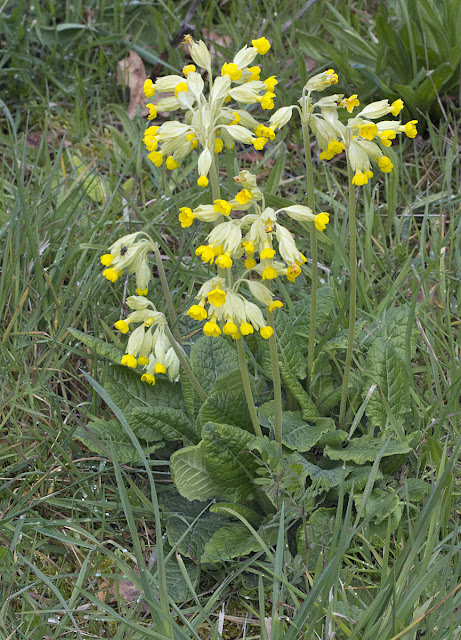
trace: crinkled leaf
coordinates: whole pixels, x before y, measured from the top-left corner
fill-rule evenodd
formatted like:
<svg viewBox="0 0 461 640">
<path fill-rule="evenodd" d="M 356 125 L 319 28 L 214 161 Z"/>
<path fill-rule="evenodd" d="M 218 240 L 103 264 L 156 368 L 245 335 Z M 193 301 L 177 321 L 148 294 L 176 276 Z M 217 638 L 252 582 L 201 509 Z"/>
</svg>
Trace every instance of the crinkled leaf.
<svg viewBox="0 0 461 640">
<path fill-rule="evenodd" d="M 366 361 L 365 384 L 362 392 L 365 397 L 373 383 L 379 386 L 372 394 L 365 410 L 367 416 L 373 426 L 378 426 L 384 431 L 387 425 L 388 419 L 385 405 L 381 396 L 380 389 L 388 403 L 390 411 L 396 421 L 402 421 L 410 407 L 410 396 L 405 365 L 392 346 L 381 338 L 377 338 L 370 347 Z"/>
<path fill-rule="evenodd" d="M 301 452 L 306 452 L 314 447 L 324 433 L 335 430 L 335 426 L 334 421 L 330 418 L 319 418 L 313 423 L 309 423 L 303 418 L 299 412 L 293 412 L 289 411 L 282 414 L 282 443 L 291 449 Z"/>
<path fill-rule="evenodd" d="M 371 543 L 375 544 L 386 539 L 388 526 L 388 519 L 390 516 L 391 522 L 390 528 L 391 534 L 395 534 L 403 512 L 404 504 L 403 502 L 399 502 L 396 508 L 384 519 L 378 523 L 372 521 L 367 524 L 366 531 L 366 536 Z"/>
<path fill-rule="evenodd" d="M 349 474 L 344 483 L 344 489 L 345 493 L 350 493 L 353 489 L 354 492 L 361 491 L 365 488 L 367 481 L 372 470 L 372 466 L 361 466 L 357 467 L 347 467 Z M 383 473 L 378 469 L 376 473 L 376 481 L 383 479 Z"/>
<path fill-rule="evenodd" d="M 347 432 L 338 429 L 324 433 L 315 446 L 318 448 L 323 448 L 328 445 L 333 446 L 340 446 L 348 437 Z"/>
<path fill-rule="evenodd" d="M 189 418 L 183 411 L 169 407 L 159 406 L 151 406 L 149 407 L 138 407 L 133 409 L 131 415 L 133 420 L 131 421 L 136 425 L 133 429 L 137 436 L 142 438 L 148 441 L 154 438 L 154 441 L 159 433 L 166 440 L 171 441 L 182 440 L 186 439 L 196 445 L 199 440 L 194 425 Z"/>
<path fill-rule="evenodd" d="M 336 487 L 343 482 L 349 472 L 348 470 L 341 467 L 335 467 L 331 469 L 323 469 L 320 467 L 303 459 L 301 463 L 306 476 L 310 478 L 314 481 L 319 481 L 322 487 L 328 489 Z M 299 456 L 300 459 L 303 456 Z"/>
<path fill-rule="evenodd" d="M 274 314 L 274 323 L 277 341 L 278 358 L 287 371 L 291 372 L 297 379 L 304 379 L 306 375 L 306 363 L 301 346 L 300 339 L 296 337 L 292 318 L 287 312 L 280 310 Z M 269 346 L 268 341 L 261 341 L 262 363 L 265 372 L 270 376 L 272 375 L 272 370 Z"/>
<path fill-rule="evenodd" d="M 350 441 L 346 448 L 339 446 L 331 446 L 327 445 L 324 450 L 324 454 L 332 460 L 352 461 L 359 465 L 374 461 L 379 453 L 386 443 L 385 441 L 373 438 L 369 436 L 361 436 Z M 405 442 L 400 442 L 390 441 L 387 445 L 383 455 L 385 457 L 409 453 L 412 448 Z"/>
<path fill-rule="evenodd" d="M 210 507 L 210 511 L 213 513 L 228 515 L 230 517 L 236 517 L 229 514 L 228 509 L 232 509 L 234 511 L 238 513 L 242 516 L 249 522 L 254 525 L 259 526 L 263 520 L 263 516 L 252 509 L 244 505 L 231 502 L 220 502 L 215 504 Z"/>
<path fill-rule="evenodd" d="M 156 375 L 156 383 L 154 386 L 141 381 L 140 376 L 134 371 L 124 366 L 111 367 L 106 376 L 103 386 L 117 405 L 123 410 L 127 417 L 134 408 L 153 406 L 159 406 L 170 407 L 183 410 L 184 406 L 182 395 L 181 384 L 172 382 L 166 379 Z"/>
<path fill-rule="evenodd" d="M 199 381 L 205 392 L 210 393 L 214 382 L 220 377 L 239 367 L 238 356 L 235 347 L 223 338 L 217 338 L 202 336 L 192 345 L 190 356 L 190 365 L 195 375 Z"/>
<path fill-rule="evenodd" d="M 428 494 L 432 491 L 432 485 L 420 479 L 416 478 L 408 478 L 405 482 L 405 486 L 399 488 L 399 492 L 400 496 L 405 500 L 408 498 L 411 502 L 416 503 L 423 501 Z"/>
<path fill-rule="evenodd" d="M 253 431 L 251 419 L 243 389 L 235 391 L 219 391 L 211 394 L 201 408 L 199 416 L 199 422 L 202 427 L 208 422 L 223 423 L 229 424 L 249 431 Z"/>
<path fill-rule="evenodd" d="M 325 565 L 327 561 L 333 535 L 336 509 L 319 508 L 309 518 L 306 528 L 307 536 L 302 525 L 298 528 L 297 535 L 297 551 L 304 559 L 306 555 L 306 543 L 308 546 L 308 569 L 314 572 L 320 555 L 323 559 Z"/>
<path fill-rule="evenodd" d="M 122 358 L 124 354 L 119 348 L 94 336 L 90 335 L 69 326 L 68 331 L 73 337 L 87 346 L 100 356 L 107 358 L 116 364 L 120 364 Z"/>
<path fill-rule="evenodd" d="M 191 598 L 192 594 L 177 561 L 172 557 L 166 566 L 166 585 L 169 598 L 176 603 L 181 603 L 190 598 Z M 199 583 L 200 571 L 199 566 L 194 563 L 187 560 L 183 560 L 190 580 L 193 588 L 195 591 Z"/>
<path fill-rule="evenodd" d="M 221 496 L 227 500 L 240 503 L 244 502 L 252 497 L 255 487 L 252 480 L 256 477 L 257 462 L 249 451 L 250 442 L 255 437 L 248 432 L 237 427 L 225 424 L 207 423 L 202 430 L 202 446 L 206 467 L 213 482 L 214 494 Z"/>
<path fill-rule="evenodd" d="M 202 562 L 218 562 L 231 560 L 234 558 L 246 555 L 260 550 L 261 546 L 257 539 L 251 533 L 246 526 L 236 524 L 224 527 L 215 533 L 206 545 L 202 558 Z M 266 527 L 260 527 L 258 533 L 265 542 L 269 545 L 274 544 L 276 539 L 276 529 L 269 529 Z"/>
<path fill-rule="evenodd" d="M 190 417 L 195 419 L 198 415 L 200 409 L 203 403 L 197 392 L 190 381 L 187 375 L 182 375 L 180 380 L 185 408 L 187 412 Z"/>
<path fill-rule="evenodd" d="M 375 338 L 381 338 L 393 346 L 398 356 L 405 362 L 406 356 L 406 336 L 409 319 L 409 306 L 405 305 L 400 307 L 394 307 L 382 313 L 359 334 L 358 341 L 365 346 L 370 346 Z M 411 333 L 410 346 L 411 356 L 415 356 L 416 348 L 417 329 L 414 327 Z"/>
<path fill-rule="evenodd" d="M 173 453 L 170 459 L 170 468 L 173 481 L 180 494 L 189 500 L 206 500 L 217 495 L 214 479 L 210 475 L 205 464 L 203 449 L 203 442 L 194 446 L 185 447 Z"/>
<path fill-rule="evenodd" d="M 173 546 L 177 545 L 177 549 L 179 553 L 199 563 L 206 544 L 217 530 L 229 523 L 229 519 L 213 513 L 205 512 L 195 521 L 195 517 L 187 516 L 181 513 L 171 515 L 167 518 L 166 525 L 166 531 L 169 543 Z"/>
<path fill-rule="evenodd" d="M 373 489 L 367 499 L 364 515 L 374 523 L 378 524 L 387 518 L 399 505 L 399 499 L 398 495 L 391 487 L 387 487 L 385 491 L 377 488 Z M 357 509 L 362 501 L 362 494 L 354 495 L 354 502 Z"/>
<path fill-rule="evenodd" d="M 280 370 L 284 385 L 291 393 L 298 402 L 301 408 L 303 418 L 307 420 L 318 418 L 318 412 L 314 403 L 301 384 L 293 371 L 282 362 L 280 362 Z"/>
<path fill-rule="evenodd" d="M 308 338 L 310 325 L 310 313 L 312 296 L 309 293 L 303 300 L 298 302 L 293 309 L 289 312 L 296 334 L 301 334 Z M 324 333 L 326 322 L 330 314 L 334 300 L 334 288 L 328 287 L 322 287 L 317 290 L 316 321 L 316 328 L 320 333 Z"/>
</svg>

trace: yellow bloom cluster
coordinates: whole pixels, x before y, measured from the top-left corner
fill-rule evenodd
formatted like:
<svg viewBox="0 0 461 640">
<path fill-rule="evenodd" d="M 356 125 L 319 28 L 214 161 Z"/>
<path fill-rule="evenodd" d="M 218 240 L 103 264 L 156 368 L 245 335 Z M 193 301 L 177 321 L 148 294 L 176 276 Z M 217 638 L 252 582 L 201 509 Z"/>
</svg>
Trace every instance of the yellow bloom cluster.
<svg viewBox="0 0 461 640">
<path fill-rule="evenodd" d="M 213 78 L 211 71 L 211 55 L 203 41 L 195 42 L 187 35 L 185 41 L 189 47 L 190 54 L 194 64 L 186 65 L 183 69 L 184 76 L 170 75 L 157 78 L 155 84 L 151 79 L 145 80 L 144 93 L 148 99 L 157 93 L 168 94 L 155 104 L 149 102 L 149 120 L 153 120 L 159 111 L 173 112 L 181 109 L 184 113 L 184 121 L 170 120 L 158 126 L 150 126 L 146 129 L 143 140 L 147 150 L 149 159 L 157 168 L 165 162 L 167 169 L 174 170 L 198 146 L 201 150 L 198 159 L 198 186 L 208 187 L 208 176 L 214 153 L 220 153 L 224 147 L 232 149 L 235 141 L 253 145 L 256 150 L 263 149 L 268 140 L 275 139 L 274 129 L 259 124 L 247 110 L 227 107 L 230 100 L 246 104 L 259 102 L 264 110 L 274 109 L 274 88 L 277 83 L 275 75 L 260 81 L 260 66 L 250 66 L 257 54 L 265 55 L 270 48 L 270 42 L 264 37 L 252 41 L 252 47 L 245 46 L 235 55 L 233 61 L 224 63 L 221 68 L 221 74 Z M 209 81 L 209 92 L 205 94 L 205 83 L 197 68 L 207 70 Z"/>
<path fill-rule="evenodd" d="M 103 271 L 103 276 L 111 282 L 116 282 L 125 270 L 127 274 L 134 274 L 136 281 L 136 291 L 137 295 L 147 295 L 149 283 L 152 277 L 152 272 L 148 263 L 148 254 L 155 249 L 155 244 L 149 236 L 145 237 L 144 233 L 136 232 L 119 238 L 100 259 L 102 265 L 107 268 Z"/>
<path fill-rule="evenodd" d="M 134 310 L 126 318 L 115 323 L 115 328 L 124 334 L 128 333 L 131 323 L 140 324 L 131 334 L 126 347 L 126 353 L 121 360 L 121 364 L 134 369 L 139 365 L 145 368 L 140 380 L 155 385 L 155 374 L 167 374 L 171 381 L 177 381 L 179 377 L 179 361 L 165 333 L 166 320 L 164 314 L 156 310 L 153 304 L 143 296 L 131 296 L 126 301 L 129 308 Z"/>
</svg>

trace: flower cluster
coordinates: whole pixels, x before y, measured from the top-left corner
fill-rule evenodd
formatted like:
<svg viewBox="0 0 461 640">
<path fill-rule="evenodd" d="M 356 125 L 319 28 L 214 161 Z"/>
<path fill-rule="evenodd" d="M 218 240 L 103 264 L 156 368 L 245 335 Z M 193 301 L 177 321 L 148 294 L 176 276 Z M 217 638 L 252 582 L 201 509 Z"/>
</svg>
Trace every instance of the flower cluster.
<svg viewBox="0 0 461 640">
<path fill-rule="evenodd" d="M 125 270 L 127 274 L 134 274 L 136 281 L 136 294 L 141 296 L 148 294 L 148 286 L 153 274 L 148 263 L 148 254 L 154 250 L 155 244 L 149 236 L 139 238 L 147 235 L 143 233 L 137 232 L 124 236 L 116 241 L 109 249 L 107 253 L 101 256 L 100 260 L 102 265 L 107 268 L 103 271 L 103 276 L 111 282 L 116 282 Z"/>
<path fill-rule="evenodd" d="M 130 335 L 126 348 L 126 353 L 121 360 L 121 364 L 134 369 L 139 365 L 143 367 L 145 372 L 141 375 L 141 380 L 155 385 L 155 374 L 167 374 L 171 381 L 177 381 L 179 377 L 179 361 L 165 333 L 166 320 L 164 314 L 156 310 L 152 302 L 143 296 L 130 296 L 125 303 L 133 310 L 126 318 L 115 323 L 115 328 L 124 334 L 129 332 L 131 323 L 140 324 Z"/>
<path fill-rule="evenodd" d="M 213 154 L 221 152 L 224 147 L 232 148 L 235 141 L 252 145 L 260 151 L 270 139 L 274 139 L 275 133 L 273 129 L 258 123 L 253 116 L 244 109 L 227 106 L 230 101 L 246 104 L 259 103 L 264 110 L 274 109 L 274 88 L 277 83 L 276 77 L 272 76 L 264 80 L 260 79 L 261 69 L 258 65 L 250 66 L 258 54 L 264 55 L 271 47 L 265 38 L 253 39 L 251 47 L 245 46 L 236 54 L 233 61 L 222 64 L 221 74 L 213 78 L 210 53 L 203 41 L 195 42 L 187 35 L 185 39 L 193 62 L 183 68 L 183 76 L 170 75 L 157 78 L 155 84 L 149 78 L 144 85 L 145 96 L 149 98 L 157 93 L 168 94 L 155 104 L 149 102 L 149 120 L 154 120 L 158 111 L 169 112 L 180 110 L 184 111 L 184 121 L 169 120 L 159 126 L 153 125 L 146 129 L 143 140 L 148 152 L 148 157 L 157 168 L 165 161 L 167 169 L 174 170 L 198 146 L 201 150 L 198 160 L 198 185 L 205 188 L 208 184 L 208 176 L 212 162 Z M 204 81 L 198 69 L 203 69 L 208 73 L 209 89 L 206 94 Z"/>
<path fill-rule="evenodd" d="M 387 115 L 398 116 L 404 106 L 403 102 L 400 98 L 390 104 L 388 100 L 381 100 L 367 105 L 354 118 L 349 118 L 345 125 L 340 119 L 338 110 L 345 108 L 349 114 L 360 104 L 356 93 L 347 98 L 340 94 L 336 94 L 322 98 L 313 103 L 311 96 L 312 91 L 320 91 L 338 82 L 338 76 L 330 69 L 311 78 L 304 87 L 299 104 L 280 108 L 270 117 L 270 127 L 275 130 L 282 127 L 289 122 L 295 109 L 299 111 L 302 123 L 309 126 L 314 133 L 321 149 L 320 159 L 328 160 L 345 150 L 354 173 L 352 183 L 359 186 L 366 184 L 373 175 L 371 162 L 375 162 L 382 172 L 388 173 L 394 168 L 390 159 L 383 151 L 391 145 L 397 134 L 405 133 L 410 139 L 417 135 L 416 119 L 403 124 L 398 120 L 374 121 Z"/>
</svg>

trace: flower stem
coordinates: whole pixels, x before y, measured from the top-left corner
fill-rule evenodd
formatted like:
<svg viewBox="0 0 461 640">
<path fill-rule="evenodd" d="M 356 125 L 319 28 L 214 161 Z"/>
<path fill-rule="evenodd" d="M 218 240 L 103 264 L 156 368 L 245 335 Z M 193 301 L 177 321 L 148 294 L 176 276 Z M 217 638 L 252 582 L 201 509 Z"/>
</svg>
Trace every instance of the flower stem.
<svg viewBox="0 0 461 640">
<path fill-rule="evenodd" d="M 201 399 L 205 402 L 207 399 L 207 395 L 201 386 L 199 382 L 195 376 L 188 362 L 187 361 L 185 352 L 175 339 L 169 328 L 166 323 L 164 329 L 169 340 L 171 345 L 177 356 L 183 368 L 191 383 L 197 392 Z"/>
<path fill-rule="evenodd" d="M 311 296 L 310 323 L 308 349 L 308 365 L 307 369 L 308 379 L 309 381 L 313 370 L 316 321 L 317 291 L 318 287 L 317 242 L 317 235 L 315 225 L 312 225 L 310 237 L 310 244 L 312 264 Z M 309 134 L 309 127 L 307 123 L 302 123 L 302 129 L 305 155 L 306 173 L 306 185 L 307 189 L 308 205 L 315 215 L 315 200 L 313 170 Z"/>
<path fill-rule="evenodd" d="M 177 318 L 166 276 L 158 246 L 155 242 L 154 254 L 163 292 L 167 306 L 176 342 L 180 344 L 183 342 L 177 324 Z"/>
<path fill-rule="evenodd" d="M 355 188 L 352 182 L 352 168 L 348 158 L 349 196 L 349 221 L 350 243 L 350 267 L 349 271 L 350 281 L 349 327 L 347 348 L 342 388 L 339 418 L 339 428 L 344 429 L 347 396 L 348 390 L 348 382 L 353 351 L 353 346 L 355 330 L 356 308 L 357 279 L 356 268 L 356 228 L 355 205 Z"/>
<path fill-rule="evenodd" d="M 244 390 L 247 404 L 251 418 L 255 435 L 262 437 L 263 435 L 257 415 L 251 388 L 250 378 L 249 376 L 243 343 L 243 338 L 241 338 L 235 342 L 237 342 L 237 349 Z"/>
<path fill-rule="evenodd" d="M 209 173 L 210 177 L 211 184 L 212 200 L 220 199 L 219 173 L 217 163 L 216 154 L 213 154 L 213 158 Z"/>
<path fill-rule="evenodd" d="M 269 339 L 272 375 L 273 375 L 275 420 L 275 439 L 277 443 L 281 444 L 282 440 L 282 405 L 281 384 L 280 369 L 279 365 L 277 345 L 273 313 L 268 313 L 268 325 L 274 330 L 274 334 Z"/>
</svg>

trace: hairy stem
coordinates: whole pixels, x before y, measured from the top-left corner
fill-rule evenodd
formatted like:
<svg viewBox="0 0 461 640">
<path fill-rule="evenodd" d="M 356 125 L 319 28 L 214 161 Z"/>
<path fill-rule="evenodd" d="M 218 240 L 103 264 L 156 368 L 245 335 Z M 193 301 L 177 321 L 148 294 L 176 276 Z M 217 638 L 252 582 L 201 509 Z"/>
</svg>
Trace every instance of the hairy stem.
<svg viewBox="0 0 461 640">
<path fill-rule="evenodd" d="M 356 228 L 355 205 L 355 188 L 352 182 L 352 168 L 348 158 L 349 196 L 349 219 L 350 241 L 350 267 L 349 271 L 350 281 L 349 327 L 345 366 L 342 387 L 339 420 L 339 429 L 345 429 L 345 418 L 348 387 L 348 382 L 353 351 L 353 346 L 355 329 L 356 309 L 357 281 L 356 266 Z"/>
<path fill-rule="evenodd" d="M 182 348 L 175 339 L 169 328 L 167 323 L 164 328 L 166 334 L 169 340 L 171 345 L 177 356 L 183 368 L 191 383 L 195 389 L 202 400 L 205 401 L 207 400 L 207 395 L 201 386 L 199 382 L 195 376 L 188 362 L 187 363 L 186 355 Z"/>
<path fill-rule="evenodd" d="M 163 292 L 167 306 L 176 342 L 180 344 L 183 342 L 177 324 L 177 317 L 167 280 L 161 256 L 158 245 L 155 242 L 154 254 Z"/>
<path fill-rule="evenodd" d="M 317 235 L 315 225 L 312 225 L 310 237 L 310 244 L 312 263 L 312 270 L 311 293 L 312 295 L 310 313 L 310 323 L 308 349 L 308 366 L 307 368 L 308 380 L 310 380 L 314 361 L 314 351 L 316 323 L 316 311 L 318 282 Z M 313 170 L 309 136 L 309 125 L 302 123 L 302 129 L 305 155 L 306 173 L 306 183 L 308 202 L 308 206 L 315 215 L 315 200 Z"/>
<path fill-rule="evenodd" d="M 237 342 L 237 348 L 240 368 L 245 395 L 252 422 L 255 435 L 262 437 L 263 436 L 257 415 L 251 388 L 250 379 L 245 354 L 243 343 L 243 338 L 241 338 L 235 342 Z"/>
<path fill-rule="evenodd" d="M 274 391 L 275 419 L 275 439 L 277 443 L 281 444 L 282 440 L 282 406 L 281 383 L 280 370 L 278 356 L 277 343 L 275 330 L 273 313 L 268 313 L 268 325 L 274 330 L 274 334 L 269 338 L 269 342 L 271 362 L 271 366 L 273 378 Z"/>
</svg>

